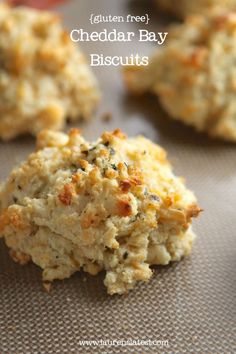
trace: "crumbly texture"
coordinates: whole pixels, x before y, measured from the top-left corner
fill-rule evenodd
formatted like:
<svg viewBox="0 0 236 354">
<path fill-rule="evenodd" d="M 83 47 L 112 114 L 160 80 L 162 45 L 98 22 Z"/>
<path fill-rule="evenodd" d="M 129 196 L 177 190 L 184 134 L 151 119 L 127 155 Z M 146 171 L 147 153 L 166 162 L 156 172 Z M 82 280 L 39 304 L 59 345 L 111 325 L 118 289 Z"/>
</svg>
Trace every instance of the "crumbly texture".
<svg viewBox="0 0 236 354">
<path fill-rule="evenodd" d="M 52 13 L 34 10 L 24 7 L 11 8 L 0 3 L 0 135 L 0 139 L 8 140 L 25 133 L 35 134 L 45 128 L 57 130 L 63 128 L 67 118 L 74 120 L 81 118 L 89 118 L 99 99 L 99 92 L 96 81 L 82 52 L 70 39 L 69 35 L 62 26 L 60 18 Z"/>
<path fill-rule="evenodd" d="M 208 11 L 214 8 L 234 10 L 236 9 L 236 0 L 177 0 L 179 1 L 173 0 L 155 0 L 160 8 L 164 10 L 172 13 L 176 15 L 181 18 L 184 18 L 189 15 L 196 14 L 205 14 L 207 10 Z"/>
<path fill-rule="evenodd" d="M 187 190 L 182 179 L 174 176 L 164 150 L 144 137 L 128 138 L 118 129 L 111 133 L 105 132 L 96 142 L 90 143 L 83 138 L 77 130 L 72 130 L 68 135 L 51 131 L 44 131 L 39 134 L 37 144 L 38 150 L 29 156 L 28 160 L 12 172 L 0 191 L 0 235 L 4 238 L 13 259 L 23 264 L 31 260 L 43 269 L 43 281 L 68 278 L 79 269 L 94 275 L 104 269 L 106 273 L 104 282 L 110 294 L 122 294 L 133 288 L 136 282 L 149 280 L 152 274 L 150 265 L 157 264 L 165 265 L 172 261 L 177 261 L 190 253 L 195 236 L 191 229 L 191 219 L 199 214 L 200 210 L 192 192 Z"/>
<path fill-rule="evenodd" d="M 193 126 L 199 131 L 204 131 L 215 137 L 234 142 L 236 141 L 236 67 L 235 63 L 236 53 L 236 13 L 224 13 L 220 14 L 213 12 L 206 17 L 199 15 L 188 18 L 185 23 L 171 28 L 169 32 L 166 46 L 156 52 L 151 59 L 148 67 L 129 67 L 125 72 L 125 78 L 128 88 L 135 93 L 151 92 L 157 95 L 161 104 L 171 117 Z"/>
</svg>

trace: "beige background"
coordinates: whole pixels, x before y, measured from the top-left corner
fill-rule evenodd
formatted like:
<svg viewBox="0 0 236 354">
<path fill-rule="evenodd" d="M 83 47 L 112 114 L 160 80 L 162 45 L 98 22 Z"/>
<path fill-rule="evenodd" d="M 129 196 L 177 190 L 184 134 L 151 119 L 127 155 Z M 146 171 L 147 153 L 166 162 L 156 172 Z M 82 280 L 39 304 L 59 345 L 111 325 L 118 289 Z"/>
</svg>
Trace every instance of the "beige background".
<svg viewBox="0 0 236 354">
<path fill-rule="evenodd" d="M 191 257 L 168 267 L 157 267 L 150 283 L 140 284 L 126 296 L 108 296 L 102 282 L 104 275 L 93 277 L 77 273 L 71 279 L 55 283 L 52 293 L 48 295 L 41 290 L 41 271 L 33 264 L 21 267 L 10 260 L 5 246 L 0 241 L 0 354 L 15 354 L 38 353 L 42 354 L 69 353 L 173 353 L 231 354 L 236 353 L 236 281 L 235 277 L 236 259 L 236 146 L 211 140 L 207 136 L 198 134 L 179 123 L 171 121 L 159 108 L 156 99 L 152 97 L 137 99 L 128 97 L 123 86 L 119 69 L 112 67 L 102 67 L 95 70 L 103 93 L 103 100 L 95 117 L 89 124 L 82 124 L 85 136 L 90 139 L 96 138 L 104 129 L 109 130 L 120 127 L 129 135 L 143 134 L 166 148 L 176 173 L 186 177 L 188 186 L 195 191 L 204 212 L 194 225 L 198 237 Z M 83 28 L 91 31 L 88 18 L 91 13 L 120 15 L 149 13 L 152 20 L 149 29 L 161 29 L 164 22 L 148 1 L 108 0 L 75 0 L 58 9 L 63 14 L 67 28 Z M 4 179 L 15 165 L 27 156 L 34 149 L 34 138 L 25 137 L 6 144 L 0 143 L 0 180 Z M 163 350 L 152 347 L 121 348 L 88 348 L 79 346 L 79 340 L 94 339 L 130 339 L 169 340 L 169 349 Z M 106 55 L 128 55 L 137 53 L 145 55 L 153 50 L 155 44 L 147 43 L 140 44 L 135 41 L 131 44 L 82 43 L 82 47 L 86 53 L 102 53 Z M 94 26 L 94 31 L 105 28 L 136 31 L 144 26 L 124 23 L 120 25 L 106 24 Z M 109 122 L 103 122 L 100 117 L 103 112 L 113 112 L 113 119 Z"/>
</svg>

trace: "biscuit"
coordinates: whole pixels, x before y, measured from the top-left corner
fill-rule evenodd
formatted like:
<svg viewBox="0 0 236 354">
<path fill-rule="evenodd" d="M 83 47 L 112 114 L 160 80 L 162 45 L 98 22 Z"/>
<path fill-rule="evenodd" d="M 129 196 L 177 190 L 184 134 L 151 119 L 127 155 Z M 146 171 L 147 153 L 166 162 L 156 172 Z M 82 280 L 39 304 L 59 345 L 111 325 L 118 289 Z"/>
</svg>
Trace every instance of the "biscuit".
<svg viewBox="0 0 236 354">
<path fill-rule="evenodd" d="M 11 8 L 0 3 L 0 50 L 1 54 L 0 63 L 0 139 L 8 140 L 25 133 L 35 134 L 45 128 L 58 130 L 64 127 L 67 117 L 73 121 L 81 117 L 88 119 L 99 99 L 99 92 L 96 81 L 81 50 L 74 45 L 69 36 L 63 28 L 59 17 L 48 12 L 34 10 L 24 7 Z"/>
<path fill-rule="evenodd" d="M 4 238 L 13 259 L 23 264 L 31 260 L 43 269 L 43 282 L 70 277 L 75 272 L 81 270 L 94 275 L 102 270 L 106 270 L 105 283 L 109 294 L 122 294 L 133 288 L 137 281 L 148 281 L 152 274 L 150 265 L 160 264 L 165 265 L 172 261 L 177 261 L 190 253 L 195 236 L 191 228 L 191 219 L 199 214 L 200 210 L 196 203 L 195 195 L 186 188 L 182 179 L 174 176 L 164 150 L 144 137 L 128 138 L 118 129 L 111 133 L 105 132 L 95 143 L 88 143 L 75 128 L 68 135 L 51 131 L 44 131 L 39 134 L 37 144 L 38 150 L 30 155 L 27 161 L 13 171 L 0 191 L 0 235 Z"/>
<path fill-rule="evenodd" d="M 159 7 L 165 11 L 168 11 L 181 18 L 184 18 L 189 15 L 196 14 L 205 14 L 207 10 L 208 11 L 214 8 L 218 8 L 220 9 L 224 8 L 227 9 L 232 10 L 236 9 L 236 0 L 177 0 L 179 1 L 173 0 L 155 0 Z"/>
<path fill-rule="evenodd" d="M 135 93 L 151 92 L 157 95 L 161 104 L 171 117 L 194 127 L 199 131 L 206 132 L 212 136 L 234 142 L 236 141 L 236 106 L 235 102 L 236 94 L 235 64 L 236 54 L 236 13 L 224 13 L 220 14 L 213 12 L 206 17 L 199 15 L 190 17 L 182 24 L 170 28 L 167 44 L 155 53 L 150 60 L 149 65 L 145 67 L 128 67 L 125 71 L 125 79 L 128 88 Z"/>
</svg>

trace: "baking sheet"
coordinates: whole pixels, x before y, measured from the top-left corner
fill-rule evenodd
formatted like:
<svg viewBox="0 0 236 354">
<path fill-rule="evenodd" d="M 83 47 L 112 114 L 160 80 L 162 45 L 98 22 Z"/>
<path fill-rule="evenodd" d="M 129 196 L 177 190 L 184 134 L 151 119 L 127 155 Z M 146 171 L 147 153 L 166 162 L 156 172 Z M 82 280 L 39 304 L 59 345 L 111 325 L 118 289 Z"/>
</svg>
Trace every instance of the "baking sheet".
<svg viewBox="0 0 236 354">
<path fill-rule="evenodd" d="M 95 140 L 103 130 L 110 130 L 119 127 L 131 136 L 141 133 L 166 148 L 176 174 L 186 177 L 188 187 L 194 190 L 204 213 L 194 223 L 194 228 L 198 236 L 191 257 L 165 267 L 156 267 L 151 281 L 147 284 L 139 284 L 127 296 L 108 296 L 103 285 L 104 274 L 94 277 L 79 272 L 67 280 L 56 282 L 50 295 L 42 290 L 40 269 L 32 264 L 22 267 L 14 263 L 9 257 L 6 247 L 0 241 L 0 354 L 15 354 L 38 353 L 42 354 L 67 353 L 177 353 L 227 354 L 236 353 L 236 281 L 235 277 L 236 257 L 236 157 L 234 145 L 211 140 L 207 136 L 198 134 L 180 123 L 171 121 L 158 107 L 155 97 L 136 99 L 126 95 L 119 69 L 114 67 L 100 67 L 94 69 L 103 93 L 103 99 L 97 112 L 90 123 L 76 124 L 82 126 L 86 138 Z M 91 13 L 120 15 L 149 13 L 151 17 L 150 29 L 160 30 L 168 20 L 158 15 L 148 1 L 108 0 L 73 0 L 57 9 L 64 17 L 68 29 L 79 28 L 92 31 L 88 19 Z M 0 143 L 0 180 L 4 179 L 13 167 L 27 156 L 34 148 L 34 138 L 24 137 L 6 144 Z M 129 55 L 136 52 L 145 55 L 153 50 L 155 44 L 147 43 L 134 42 L 130 43 L 85 43 L 81 45 L 86 53 L 102 53 L 106 55 Z M 99 347 L 82 346 L 80 340 L 129 340 L 168 340 L 169 348 L 158 348 L 153 346 Z M 116 28 L 123 31 L 135 31 L 143 27 L 137 24 L 101 24 L 96 26 L 96 30 Z M 112 112 L 114 118 L 108 122 L 102 121 L 101 116 L 104 112 Z"/>
</svg>

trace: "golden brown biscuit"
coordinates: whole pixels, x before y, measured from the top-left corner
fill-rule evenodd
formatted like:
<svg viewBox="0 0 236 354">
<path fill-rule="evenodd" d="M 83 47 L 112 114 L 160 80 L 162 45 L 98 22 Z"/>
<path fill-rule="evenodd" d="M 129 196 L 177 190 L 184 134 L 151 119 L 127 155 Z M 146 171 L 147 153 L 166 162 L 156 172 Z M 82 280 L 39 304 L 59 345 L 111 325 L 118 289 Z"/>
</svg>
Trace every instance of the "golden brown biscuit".
<svg viewBox="0 0 236 354">
<path fill-rule="evenodd" d="M 158 96 L 161 104 L 171 117 L 193 126 L 199 131 L 204 131 L 215 137 L 234 142 L 236 141 L 236 106 L 235 102 L 236 94 L 235 64 L 236 56 L 236 13 L 223 13 L 219 15 L 214 12 L 205 17 L 200 15 L 188 18 L 184 24 L 178 25 L 170 29 L 166 46 L 156 52 L 150 60 L 149 67 L 129 67 L 125 72 L 125 78 L 128 88 L 135 93 L 152 92 Z"/>
<path fill-rule="evenodd" d="M 136 282 L 149 280 L 152 274 L 150 264 L 167 264 L 171 261 L 177 261 L 190 253 L 194 236 L 191 227 L 191 219 L 200 213 L 193 193 L 186 189 L 183 180 L 174 176 L 164 150 L 143 137 L 127 139 L 119 129 L 111 133 L 106 132 L 94 143 L 87 142 L 77 130 L 72 130 L 69 135 L 44 130 L 38 137 L 38 151 L 30 155 L 27 161 L 13 171 L 7 181 L 0 190 L 0 235 L 4 237 L 14 260 L 24 264 L 30 259 L 43 269 L 43 281 L 67 278 L 76 271 L 83 270 L 93 275 L 105 269 L 106 275 L 104 282 L 110 294 L 122 294 L 133 288 Z"/>
<path fill-rule="evenodd" d="M 163 10 L 168 11 L 176 15 L 181 18 L 184 18 L 189 15 L 196 14 L 205 14 L 205 13 L 213 8 L 226 9 L 232 10 L 236 9 L 236 0 L 177 0 L 179 1 L 173 0 L 155 0 L 157 3 Z"/>
<path fill-rule="evenodd" d="M 51 13 L 34 10 L 24 7 L 11 8 L 0 3 L 0 128 L 0 139 L 8 140 L 25 133 L 35 134 L 44 128 L 57 129 L 62 129 L 67 118 L 75 120 L 81 117 L 86 118 L 90 116 L 99 98 L 99 93 L 95 79 L 91 72 L 83 54 L 72 42 L 62 26 L 59 17 Z"/>
</svg>

